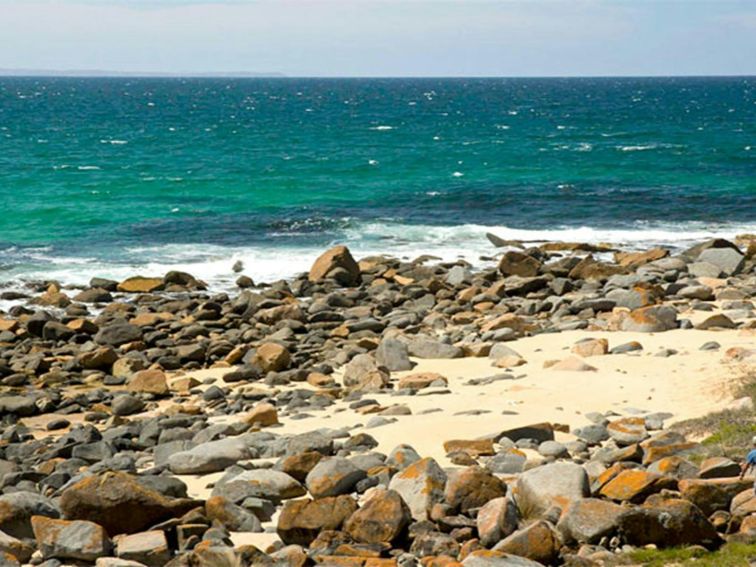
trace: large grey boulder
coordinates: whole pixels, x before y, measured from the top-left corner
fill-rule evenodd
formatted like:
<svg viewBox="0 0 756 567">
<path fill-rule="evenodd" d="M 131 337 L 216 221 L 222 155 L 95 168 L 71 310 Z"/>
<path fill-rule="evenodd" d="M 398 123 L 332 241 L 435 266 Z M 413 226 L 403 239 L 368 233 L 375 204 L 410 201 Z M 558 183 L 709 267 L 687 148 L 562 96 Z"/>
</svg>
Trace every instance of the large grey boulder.
<svg viewBox="0 0 756 567">
<path fill-rule="evenodd" d="M 31 516 L 44 516 L 57 519 L 60 515 L 58 507 L 50 500 L 36 493 L 23 491 L 0 495 L 0 531 L 17 538 L 29 538 L 34 537 L 31 522 Z"/>
<path fill-rule="evenodd" d="M 350 493 L 356 484 L 367 476 L 366 472 L 359 468 L 349 460 L 341 457 L 334 457 L 321 460 L 308 474 L 306 478 L 306 486 L 313 497 L 319 498 Z"/>
<path fill-rule="evenodd" d="M 723 273 L 727 276 L 735 275 L 743 269 L 745 262 L 745 256 L 738 251 L 732 248 L 727 247 L 725 248 L 709 248 L 701 252 L 697 259 L 698 262 L 705 262 L 719 267 Z"/>
<path fill-rule="evenodd" d="M 382 340 L 376 350 L 375 357 L 378 364 L 385 367 L 392 372 L 412 370 L 413 365 L 409 357 L 409 349 L 405 343 L 397 339 L 389 337 Z"/>
<path fill-rule="evenodd" d="M 41 516 L 35 516 L 32 520 L 34 535 L 38 546 L 44 558 L 69 559 L 92 562 L 99 557 L 108 555 L 111 549 L 111 542 L 103 527 L 93 522 L 84 520 L 68 521 L 48 518 Z"/>
<path fill-rule="evenodd" d="M 541 517 L 551 508 L 555 506 L 564 509 L 571 503 L 591 495 L 588 475 L 583 467 L 577 464 L 569 462 L 557 462 L 528 470 L 519 476 L 516 486 L 516 495 L 517 503 L 521 513 L 524 517 L 533 518 Z"/>
<path fill-rule="evenodd" d="M 559 521 L 557 528 L 566 543 L 596 544 L 604 537 L 613 534 L 617 529 L 619 516 L 627 509 L 617 504 L 604 500 L 592 498 L 588 498 L 574 501 L 568 506 Z"/>
<path fill-rule="evenodd" d="M 186 451 L 182 451 L 174 454 L 168 458 L 168 468 L 175 474 L 203 474 L 221 471 L 241 460 L 253 457 L 252 453 L 243 438 L 232 437 L 203 443 Z"/>
<path fill-rule="evenodd" d="M 411 341 L 409 345 L 409 353 L 413 356 L 424 359 L 449 359 L 460 358 L 464 355 L 463 350 L 459 347 L 436 340 L 428 338 L 422 338 Z"/>
<path fill-rule="evenodd" d="M 398 493 L 407 505 L 414 520 L 421 521 L 429 519 L 429 513 L 433 505 L 444 500 L 444 491 L 447 475 L 433 458 L 424 458 L 409 465 L 394 476 L 390 481 L 389 489 Z"/>
<path fill-rule="evenodd" d="M 304 487 L 290 475 L 280 471 L 269 469 L 253 469 L 255 470 L 244 471 L 218 482 L 212 492 L 212 496 L 221 496 L 233 503 L 241 503 L 247 498 L 262 498 L 274 501 L 279 501 L 291 498 L 296 498 L 306 494 Z"/>
</svg>

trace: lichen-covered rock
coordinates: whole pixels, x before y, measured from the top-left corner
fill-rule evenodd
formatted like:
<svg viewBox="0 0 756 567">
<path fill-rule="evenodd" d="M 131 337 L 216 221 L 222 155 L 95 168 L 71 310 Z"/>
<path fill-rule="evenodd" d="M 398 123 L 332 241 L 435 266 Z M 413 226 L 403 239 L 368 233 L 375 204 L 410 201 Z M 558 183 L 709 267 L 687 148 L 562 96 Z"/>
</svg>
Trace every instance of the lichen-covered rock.
<svg viewBox="0 0 756 567">
<path fill-rule="evenodd" d="M 558 531 L 562 534 L 563 540 L 567 543 L 596 544 L 604 537 L 612 534 L 616 531 L 618 517 L 626 510 L 617 504 L 604 500 L 593 498 L 585 498 L 585 499 L 573 501 L 567 508 L 562 515 L 557 526 Z"/>
<path fill-rule="evenodd" d="M 583 467 L 577 464 L 568 462 L 557 462 L 528 470 L 519 477 L 516 484 L 516 501 L 521 512 L 525 517 L 532 518 L 539 517 L 556 505 L 564 511 L 572 502 L 589 496 L 590 490 L 588 475 Z"/>
<path fill-rule="evenodd" d="M 398 538 L 411 520 L 410 511 L 399 494 L 393 490 L 375 489 L 361 508 L 354 512 L 345 523 L 344 529 L 356 542 L 372 544 L 392 542 Z"/>
<path fill-rule="evenodd" d="M 641 546 L 652 544 L 662 547 L 670 547 L 686 545 L 701 545 L 709 547 L 716 546 L 721 540 L 716 530 L 703 513 L 693 504 L 685 500 L 668 498 L 659 499 L 642 507 L 631 509 L 620 515 L 618 519 L 618 529 L 621 539 L 630 545 Z"/>
<path fill-rule="evenodd" d="M 495 498 L 506 496 L 507 490 L 506 484 L 488 471 L 477 466 L 473 466 L 453 471 L 448 477 L 445 489 L 445 502 L 454 510 L 458 510 L 464 513 L 474 508 L 478 508 Z"/>
<path fill-rule="evenodd" d="M 408 465 L 395 475 L 390 481 L 389 488 L 400 495 L 409 508 L 413 519 L 417 521 L 422 521 L 428 519 L 428 514 L 434 504 L 443 501 L 447 475 L 433 458 L 425 458 Z"/>
<path fill-rule="evenodd" d="M 323 530 L 339 530 L 343 524 L 358 508 L 356 501 L 351 496 L 345 495 L 320 498 L 315 500 L 308 499 L 292 500 L 286 502 L 279 516 L 277 527 L 277 532 L 282 541 L 286 544 L 293 544 L 308 546 Z"/>
<path fill-rule="evenodd" d="M 552 525 L 548 522 L 541 520 L 529 525 L 509 535 L 495 546 L 494 550 L 533 560 L 543 564 L 552 564 L 558 556 L 560 544 L 559 538 Z"/>
<path fill-rule="evenodd" d="M 44 558 L 69 559 L 88 561 L 93 561 L 99 557 L 110 554 L 111 543 L 105 530 L 99 525 L 90 521 L 69 521 L 49 518 L 41 516 L 33 516 L 31 520 L 35 539 Z"/>
<path fill-rule="evenodd" d="M 111 536 L 123 533 L 136 533 L 169 518 L 181 515 L 199 504 L 195 500 L 179 498 L 172 499 L 146 487 L 129 474 L 118 472 L 109 472 L 99 475 L 93 475 L 85 478 L 66 488 L 61 494 L 60 506 L 65 518 L 71 520 L 89 520 L 101 525 Z"/>
<path fill-rule="evenodd" d="M 33 537 L 31 518 L 36 515 L 54 518 L 60 517 L 60 511 L 53 501 L 33 492 L 19 491 L 0 495 L 0 531 L 16 538 L 29 538 Z"/>
<path fill-rule="evenodd" d="M 476 518 L 476 522 L 480 543 L 486 547 L 490 547 L 497 543 L 515 531 L 518 526 L 518 513 L 516 505 L 512 499 L 508 497 L 498 497 L 488 502 L 479 510 Z"/>
</svg>

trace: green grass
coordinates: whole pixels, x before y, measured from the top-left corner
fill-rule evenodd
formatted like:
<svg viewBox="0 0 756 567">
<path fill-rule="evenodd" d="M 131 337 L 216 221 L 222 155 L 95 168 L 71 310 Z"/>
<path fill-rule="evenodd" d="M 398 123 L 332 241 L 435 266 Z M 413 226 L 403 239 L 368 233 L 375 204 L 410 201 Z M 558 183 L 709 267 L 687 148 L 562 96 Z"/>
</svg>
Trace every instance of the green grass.
<svg viewBox="0 0 756 567">
<path fill-rule="evenodd" d="M 640 549 L 627 554 L 626 557 L 634 563 L 650 567 L 660 567 L 670 565 L 675 565 L 703 567 L 748 567 L 752 561 L 756 560 L 756 545 L 750 544 L 731 543 L 725 545 L 717 551 L 711 552 L 699 547 L 679 548 L 673 548 L 661 550 L 649 549 Z"/>
<path fill-rule="evenodd" d="M 699 455 L 692 456 L 691 460 L 699 462 L 706 458 L 714 456 L 724 456 L 738 461 L 742 459 L 749 450 L 753 448 L 752 440 L 756 433 L 756 417 L 752 410 L 742 409 L 740 410 L 726 410 L 709 414 L 700 418 L 688 420 L 676 424 L 672 427 L 689 438 L 702 438 L 703 449 Z M 733 393 L 735 398 L 750 397 L 756 406 L 756 371 L 747 371 L 743 376 L 738 386 Z"/>
</svg>

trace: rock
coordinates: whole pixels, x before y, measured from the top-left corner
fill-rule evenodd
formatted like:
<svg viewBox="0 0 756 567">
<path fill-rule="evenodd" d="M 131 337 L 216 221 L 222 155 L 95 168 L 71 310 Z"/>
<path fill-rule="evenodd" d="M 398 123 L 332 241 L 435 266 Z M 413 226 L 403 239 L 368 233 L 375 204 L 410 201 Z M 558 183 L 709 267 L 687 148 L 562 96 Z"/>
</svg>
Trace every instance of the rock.
<svg viewBox="0 0 756 567">
<path fill-rule="evenodd" d="M 619 517 L 626 509 L 621 506 L 607 501 L 594 498 L 587 498 L 573 501 L 566 509 L 560 518 L 557 528 L 566 543 L 595 544 L 599 543 L 602 538 L 613 535 L 617 529 L 617 521 Z"/>
<path fill-rule="evenodd" d="M 38 515 L 54 518 L 58 518 L 60 513 L 57 507 L 53 502 L 42 496 L 32 492 L 18 491 L 0 495 L 0 531 L 12 537 L 21 539 L 33 537 L 31 518 Z"/>
<path fill-rule="evenodd" d="M 580 261 L 575 267 L 571 269 L 568 275 L 571 279 L 595 281 L 604 281 L 615 275 L 625 273 L 626 269 L 620 266 L 596 261 L 593 257 L 589 255 Z"/>
<path fill-rule="evenodd" d="M 374 489 L 362 507 L 352 514 L 344 525 L 344 531 L 357 542 L 370 544 L 385 543 L 391 543 L 399 537 L 410 522 L 411 516 L 409 509 L 398 493 L 392 490 Z"/>
<path fill-rule="evenodd" d="M 701 464 L 698 476 L 703 479 L 710 479 L 736 477 L 740 474 L 740 467 L 737 463 L 726 457 L 714 457 L 704 460 Z"/>
<path fill-rule="evenodd" d="M 504 438 L 508 439 L 516 443 L 521 440 L 526 439 L 534 440 L 539 443 L 546 441 L 554 440 L 554 429 L 551 423 L 538 423 L 507 430 L 496 436 L 497 442 Z"/>
<path fill-rule="evenodd" d="M 729 247 L 725 248 L 709 248 L 701 252 L 697 258 L 697 262 L 702 262 L 712 264 L 716 266 L 727 276 L 735 275 L 741 272 L 745 264 L 745 258 L 738 250 Z"/>
<path fill-rule="evenodd" d="M 0 415 L 12 414 L 21 417 L 26 417 L 36 414 L 38 411 L 34 398 L 30 396 L 19 396 L 11 395 L 9 396 L 0 396 Z"/>
<path fill-rule="evenodd" d="M 580 372 L 593 371 L 597 371 L 597 369 L 579 358 L 571 356 L 557 362 L 549 367 L 551 370 L 562 371 Z"/>
<path fill-rule="evenodd" d="M 603 339 L 584 339 L 575 344 L 572 348 L 572 353 L 584 358 L 594 356 L 600 356 L 608 353 L 608 340 L 601 338 Z"/>
<path fill-rule="evenodd" d="M 737 476 L 732 478 L 712 479 L 684 479 L 679 481 L 678 488 L 682 498 L 693 503 L 708 517 L 718 510 L 729 510 L 732 502 L 737 495 L 752 486 L 753 482 L 745 479 L 741 480 Z"/>
<path fill-rule="evenodd" d="M 686 500 L 671 499 L 659 499 L 655 506 L 646 505 L 642 507 L 628 510 L 618 517 L 618 530 L 622 541 L 635 546 L 655 545 L 659 547 L 669 547 L 689 545 L 702 545 L 708 547 L 714 547 L 721 541 L 714 527 L 697 507 Z"/>
<path fill-rule="evenodd" d="M 609 434 L 606 427 L 601 424 L 590 424 L 574 429 L 572 432 L 573 435 L 591 444 L 595 445 L 599 444 L 603 441 L 609 439 Z"/>
<path fill-rule="evenodd" d="M 161 370 L 153 369 L 148 370 L 143 370 L 136 372 L 128 383 L 128 390 L 132 392 L 141 393 L 148 393 L 158 396 L 162 396 L 168 394 L 169 390 L 165 374 Z"/>
<path fill-rule="evenodd" d="M 152 278 L 140 276 L 133 276 L 121 282 L 117 285 L 117 290 L 126 293 L 151 293 L 159 290 L 163 288 L 164 284 L 163 278 Z"/>
<path fill-rule="evenodd" d="M 340 530 L 343 524 L 358 508 L 357 504 L 352 497 L 344 495 L 333 497 L 326 497 L 315 500 L 308 499 L 296 500 L 286 502 L 279 516 L 277 527 L 277 532 L 282 542 L 288 545 L 294 544 L 308 547 L 323 530 Z"/>
<path fill-rule="evenodd" d="M 446 473 L 433 458 L 425 458 L 407 465 L 390 480 L 389 488 L 399 494 L 409 508 L 412 518 L 417 521 L 423 521 L 428 519 L 429 512 L 434 505 L 444 500 L 444 489 L 447 478 Z"/>
<path fill-rule="evenodd" d="M 495 546 L 494 550 L 511 554 L 520 557 L 524 557 L 543 564 L 552 564 L 556 559 L 559 553 L 560 544 L 558 536 L 551 524 L 542 520 L 533 523 L 509 535 Z"/>
<path fill-rule="evenodd" d="M 474 508 L 479 508 L 494 498 L 506 496 L 507 488 L 506 484 L 488 471 L 476 466 L 472 466 L 461 470 L 453 470 L 447 480 L 445 491 L 445 501 L 453 509 L 465 513 Z"/>
<path fill-rule="evenodd" d="M 636 341 L 629 341 L 631 342 L 621 344 L 612 348 L 609 352 L 612 354 L 625 354 L 631 352 L 642 351 L 643 349 L 642 345 Z"/>
<path fill-rule="evenodd" d="M 376 391 L 384 388 L 389 385 L 389 374 L 386 370 L 379 366 L 373 357 L 368 354 L 360 354 L 356 356 L 345 366 L 342 379 L 344 386 L 353 389 L 364 391 Z"/>
<path fill-rule="evenodd" d="M 219 481 L 213 489 L 212 496 L 222 496 L 234 503 L 241 503 L 247 498 L 262 498 L 276 502 L 305 495 L 306 491 L 300 483 L 284 472 L 268 469 L 251 469 L 235 475 L 223 482 Z"/>
<path fill-rule="evenodd" d="M 502 552 L 487 550 L 477 550 L 472 552 L 460 563 L 464 567 L 542 567 L 541 563 L 524 558 Z M 445 567 L 456 567 L 454 563 L 450 563 Z"/>
<path fill-rule="evenodd" d="M 205 514 L 210 521 L 221 525 L 230 531 L 239 532 L 261 532 L 262 528 L 259 519 L 250 511 L 233 503 L 221 496 L 213 496 L 205 502 Z"/>
<path fill-rule="evenodd" d="M 617 501 L 640 503 L 648 496 L 658 492 L 665 488 L 673 488 L 677 485 L 675 479 L 662 476 L 640 469 L 627 469 L 620 472 L 600 488 L 600 494 L 606 498 Z"/>
<path fill-rule="evenodd" d="M 135 414 L 141 412 L 144 408 L 144 403 L 140 399 L 130 395 L 119 395 L 114 398 L 111 405 L 113 414 L 117 416 L 126 416 Z"/>
<path fill-rule="evenodd" d="M 615 252 L 614 257 L 615 261 L 622 267 L 636 268 L 642 265 L 665 258 L 669 255 L 669 251 L 662 248 L 654 248 L 641 252 Z"/>
<path fill-rule="evenodd" d="M 251 425 L 258 425 L 262 427 L 266 427 L 278 424 L 278 413 L 276 407 L 269 403 L 259 403 L 249 412 L 244 421 Z"/>
<path fill-rule="evenodd" d="M 525 472 L 516 480 L 516 498 L 519 509 L 524 517 L 533 518 L 542 517 L 552 506 L 557 506 L 563 510 L 573 502 L 590 496 L 590 488 L 588 476 L 584 468 L 577 464 L 566 462 L 557 462 L 531 469 Z"/>
<path fill-rule="evenodd" d="M 445 441 L 443 445 L 446 453 L 448 454 L 460 452 L 464 452 L 476 459 L 479 456 L 491 456 L 495 454 L 493 439 L 477 439 L 475 440 L 453 440 Z"/>
<path fill-rule="evenodd" d="M 405 343 L 393 338 L 384 338 L 380 343 L 376 349 L 375 356 L 377 363 L 392 372 L 412 370 L 413 365 L 409 357 L 409 349 Z"/>
<path fill-rule="evenodd" d="M 627 417 L 615 420 L 608 424 L 607 431 L 612 439 L 616 441 L 619 446 L 623 447 L 642 442 L 649 436 L 646 428 L 646 422 L 644 418 L 638 417 Z"/>
<path fill-rule="evenodd" d="M 464 356 L 464 351 L 459 347 L 430 339 L 416 339 L 409 343 L 409 353 L 413 356 L 423 359 L 449 359 L 460 358 Z"/>
<path fill-rule="evenodd" d="M 335 278 L 339 283 L 346 286 L 351 286 L 359 284 L 361 280 L 360 269 L 347 247 L 343 246 L 337 246 L 330 249 L 317 258 L 311 268 L 308 277 L 309 281 L 316 282 L 329 277 L 334 277 L 334 273 L 339 275 Z"/>
<path fill-rule="evenodd" d="M 68 521 L 49 518 L 42 516 L 32 516 L 31 521 L 35 539 L 44 558 L 70 559 L 86 561 L 93 561 L 99 557 L 110 554 L 111 543 L 105 530 L 95 523 L 88 521 Z"/>
<path fill-rule="evenodd" d="M 264 373 L 272 371 L 277 372 L 287 369 L 291 363 L 291 356 L 288 350 L 284 347 L 276 343 L 265 343 L 257 347 L 255 359 Z"/>
<path fill-rule="evenodd" d="M 533 257 L 518 251 L 508 251 L 501 258 L 498 268 L 500 273 L 505 276 L 510 276 L 533 277 L 538 275 L 541 267 L 541 263 Z"/>
<path fill-rule="evenodd" d="M 321 460 L 310 472 L 306 478 L 306 486 L 310 493 L 316 498 L 341 495 L 351 492 L 355 485 L 366 476 L 365 472 L 357 467 L 349 460 L 339 457 L 334 457 Z"/>
<path fill-rule="evenodd" d="M 431 372 L 426 372 L 424 373 L 418 373 L 405 376 L 400 379 L 397 385 L 397 388 L 402 389 L 408 389 L 417 390 L 426 388 L 433 385 L 444 386 L 448 385 L 448 379 L 439 374 Z"/>
<path fill-rule="evenodd" d="M 82 352 L 79 354 L 78 361 L 82 368 L 90 370 L 101 369 L 109 369 L 118 359 L 118 355 L 114 349 L 110 346 L 103 346 L 90 351 Z"/>
<path fill-rule="evenodd" d="M 730 318 L 723 314 L 714 314 L 694 326 L 696 330 L 706 330 L 719 328 L 722 329 L 735 329 L 737 326 Z"/>
<path fill-rule="evenodd" d="M 100 475 L 89 476 L 63 489 L 60 500 L 60 506 L 65 518 L 71 520 L 83 519 L 95 522 L 103 527 L 111 536 L 122 533 L 136 533 L 169 518 L 181 515 L 197 506 L 197 502 L 187 499 L 169 499 L 155 491 L 147 488 L 130 475 L 120 472 L 107 472 Z"/>
<path fill-rule="evenodd" d="M 165 532 L 161 530 L 152 530 L 133 534 L 121 536 L 116 540 L 116 553 L 119 558 L 132 561 L 136 561 L 149 567 L 162 567 L 166 565 L 171 558 L 171 554 L 166 537 Z"/>
<path fill-rule="evenodd" d="M 3 554 L 9 554 L 14 557 L 20 562 L 25 563 L 29 561 L 34 551 L 34 547 L 25 541 L 13 537 L 1 531 L 0 532 L 0 562 L 3 558 Z"/>
<path fill-rule="evenodd" d="M 307 451 L 294 455 L 282 457 L 274 468 L 289 475 L 300 483 L 304 483 L 307 475 L 323 457 L 322 453 L 315 451 Z"/>
<path fill-rule="evenodd" d="M 518 513 L 516 505 L 510 498 L 504 497 L 499 497 L 491 500 L 484 505 L 479 511 L 476 518 L 477 528 L 481 544 L 486 547 L 490 547 L 497 543 L 515 531 L 518 525 Z"/>
<path fill-rule="evenodd" d="M 221 471 L 241 460 L 251 458 L 252 454 L 244 439 L 239 437 L 231 437 L 203 443 L 186 451 L 176 452 L 168 458 L 168 466 L 173 474 L 204 474 Z"/>
<path fill-rule="evenodd" d="M 94 338 L 97 343 L 105 345 L 116 346 L 136 341 L 141 340 L 142 336 L 142 330 L 137 326 L 127 323 L 116 323 L 102 328 L 98 331 Z"/>
<path fill-rule="evenodd" d="M 82 291 L 72 298 L 74 301 L 82 303 L 108 303 L 113 301 L 113 297 L 109 291 L 102 288 L 91 288 Z"/>
<path fill-rule="evenodd" d="M 661 332 L 677 328 L 677 313 L 675 309 L 669 306 L 659 305 L 653 305 L 633 310 L 623 319 L 620 326 L 622 331 L 631 332 Z"/>
</svg>

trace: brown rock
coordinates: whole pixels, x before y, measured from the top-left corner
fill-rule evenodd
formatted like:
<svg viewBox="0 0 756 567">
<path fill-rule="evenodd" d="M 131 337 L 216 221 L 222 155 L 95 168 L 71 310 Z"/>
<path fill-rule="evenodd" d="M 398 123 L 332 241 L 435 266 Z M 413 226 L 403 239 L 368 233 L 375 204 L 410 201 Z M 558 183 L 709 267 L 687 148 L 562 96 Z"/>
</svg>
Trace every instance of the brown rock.
<svg viewBox="0 0 756 567">
<path fill-rule="evenodd" d="M 731 503 L 736 496 L 753 485 L 751 480 L 742 480 L 735 477 L 720 479 L 686 479 L 679 481 L 678 488 L 682 498 L 695 504 L 705 515 L 709 516 L 719 510 L 729 510 Z"/>
<path fill-rule="evenodd" d="M 578 279 L 598 281 L 604 281 L 614 275 L 626 273 L 626 268 L 619 266 L 596 261 L 593 257 L 589 255 L 578 263 L 569 273 L 570 279 Z"/>
<path fill-rule="evenodd" d="M 153 530 L 134 534 L 119 536 L 116 540 L 116 555 L 121 559 L 131 561 L 135 561 L 148 567 L 163 567 L 171 559 L 171 554 L 166 537 L 165 532 L 161 530 Z"/>
<path fill-rule="evenodd" d="M 495 452 L 492 439 L 480 439 L 476 440 L 453 440 L 445 441 L 443 445 L 444 449 L 447 454 L 461 451 L 465 452 L 474 457 L 483 456 L 491 456 L 495 454 Z"/>
<path fill-rule="evenodd" d="M 498 497 L 485 504 L 479 511 L 476 518 L 477 528 L 481 544 L 487 548 L 497 543 L 515 531 L 518 525 L 518 514 L 516 506 L 510 498 L 504 497 Z"/>
<path fill-rule="evenodd" d="M 117 287 L 118 291 L 129 293 L 151 293 L 159 290 L 163 288 L 164 284 L 163 278 L 154 278 L 139 276 L 134 276 L 119 283 Z"/>
<path fill-rule="evenodd" d="M 595 356 L 607 355 L 608 351 L 608 341 L 603 338 L 599 339 L 586 339 L 575 344 L 572 348 L 571 352 L 584 358 Z"/>
<path fill-rule="evenodd" d="M 306 546 L 310 545 L 321 532 L 327 530 L 339 530 L 343 524 L 358 508 L 357 504 L 351 496 L 344 495 L 333 497 L 328 497 L 315 500 L 305 499 L 289 501 L 285 503 L 278 520 L 277 532 L 282 541 L 287 544 L 294 544 Z"/>
<path fill-rule="evenodd" d="M 674 489 L 676 485 L 676 480 L 648 472 L 642 469 L 628 469 L 622 471 L 615 477 L 603 486 L 600 491 L 600 494 L 605 497 L 616 501 L 641 502 L 648 496 L 665 488 Z"/>
<path fill-rule="evenodd" d="M 429 387 L 433 383 L 439 381 L 445 385 L 449 384 L 447 378 L 437 373 L 429 372 L 417 373 L 408 375 L 401 378 L 398 383 L 397 388 L 402 389 L 410 389 L 417 390 Z"/>
<path fill-rule="evenodd" d="M 477 466 L 473 466 L 460 470 L 455 470 L 448 478 L 445 489 L 445 501 L 453 509 L 464 513 L 474 508 L 478 508 L 495 498 L 506 496 L 507 488 L 505 483 L 487 471 Z"/>
<path fill-rule="evenodd" d="M 310 270 L 308 278 L 314 282 L 333 276 L 336 271 L 339 275 L 337 281 L 348 286 L 359 284 L 361 277 L 359 267 L 346 246 L 337 246 L 330 249 L 317 258 Z"/>
<path fill-rule="evenodd" d="M 318 451 L 307 451 L 294 455 L 283 457 L 276 465 L 276 469 L 286 473 L 300 482 L 304 484 L 307 475 L 323 457 L 322 453 Z"/>
<path fill-rule="evenodd" d="M 259 403 L 251 410 L 245 419 L 245 422 L 251 425 L 258 425 L 262 427 L 265 427 L 278 424 L 278 415 L 276 407 L 269 403 Z"/>
<path fill-rule="evenodd" d="M 669 255 L 669 251 L 662 248 L 654 248 L 641 252 L 625 252 L 619 251 L 614 253 L 614 259 L 620 266 L 632 268 L 636 268 L 640 266 L 666 257 Z"/>
<path fill-rule="evenodd" d="M 494 550 L 530 559 L 543 564 L 552 564 L 558 556 L 560 544 L 559 539 L 552 525 L 542 520 L 533 523 L 524 528 L 509 535 L 495 546 Z"/>
<path fill-rule="evenodd" d="M 558 371 L 584 372 L 589 371 L 596 371 L 597 369 L 579 358 L 574 356 L 570 356 L 549 366 L 550 369 Z"/>
<path fill-rule="evenodd" d="M 147 393 L 159 396 L 168 394 L 169 390 L 165 374 L 160 370 L 154 369 L 137 371 L 132 377 L 128 384 L 128 390 L 132 392 Z"/>
<path fill-rule="evenodd" d="M 344 525 L 344 531 L 350 535 L 357 542 L 373 544 L 378 543 L 391 543 L 399 537 L 411 520 L 410 510 L 397 492 L 391 490 L 375 489 L 362 507 L 351 515 Z"/>
<path fill-rule="evenodd" d="M 291 356 L 288 350 L 280 344 L 270 342 L 260 345 L 256 350 L 256 360 L 264 372 L 287 370 L 291 362 Z"/>
<path fill-rule="evenodd" d="M 673 307 L 662 305 L 653 305 L 633 310 L 622 319 L 619 330 L 631 332 L 661 332 L 677 328 L 677 313 Z"/>
<path fill-rule="evenodd" d="M 541 263 L 533 257 L 518 251 L 508 251 L 502 257 L 499 263 L 499 272 L 505 276 L 510 276 L 514 275 L 524 277 L 530 277 L 537 276 L 541 267 Z"/>
<path fill-rule="evenodd" d="M 120 472 L 107 472 L 85 478 L 66 488 L 60 497 L 60 507 L 66 518 L 71 520 L 84 519 L 96 522 L 105 528 L 110 535 L 140 532 L 166 519 L 183 514 L 202 503 L 188 499 L 170 499 L 153 490 L 147 488 L 135 480 L 133 476 Z"/>
</svg>

